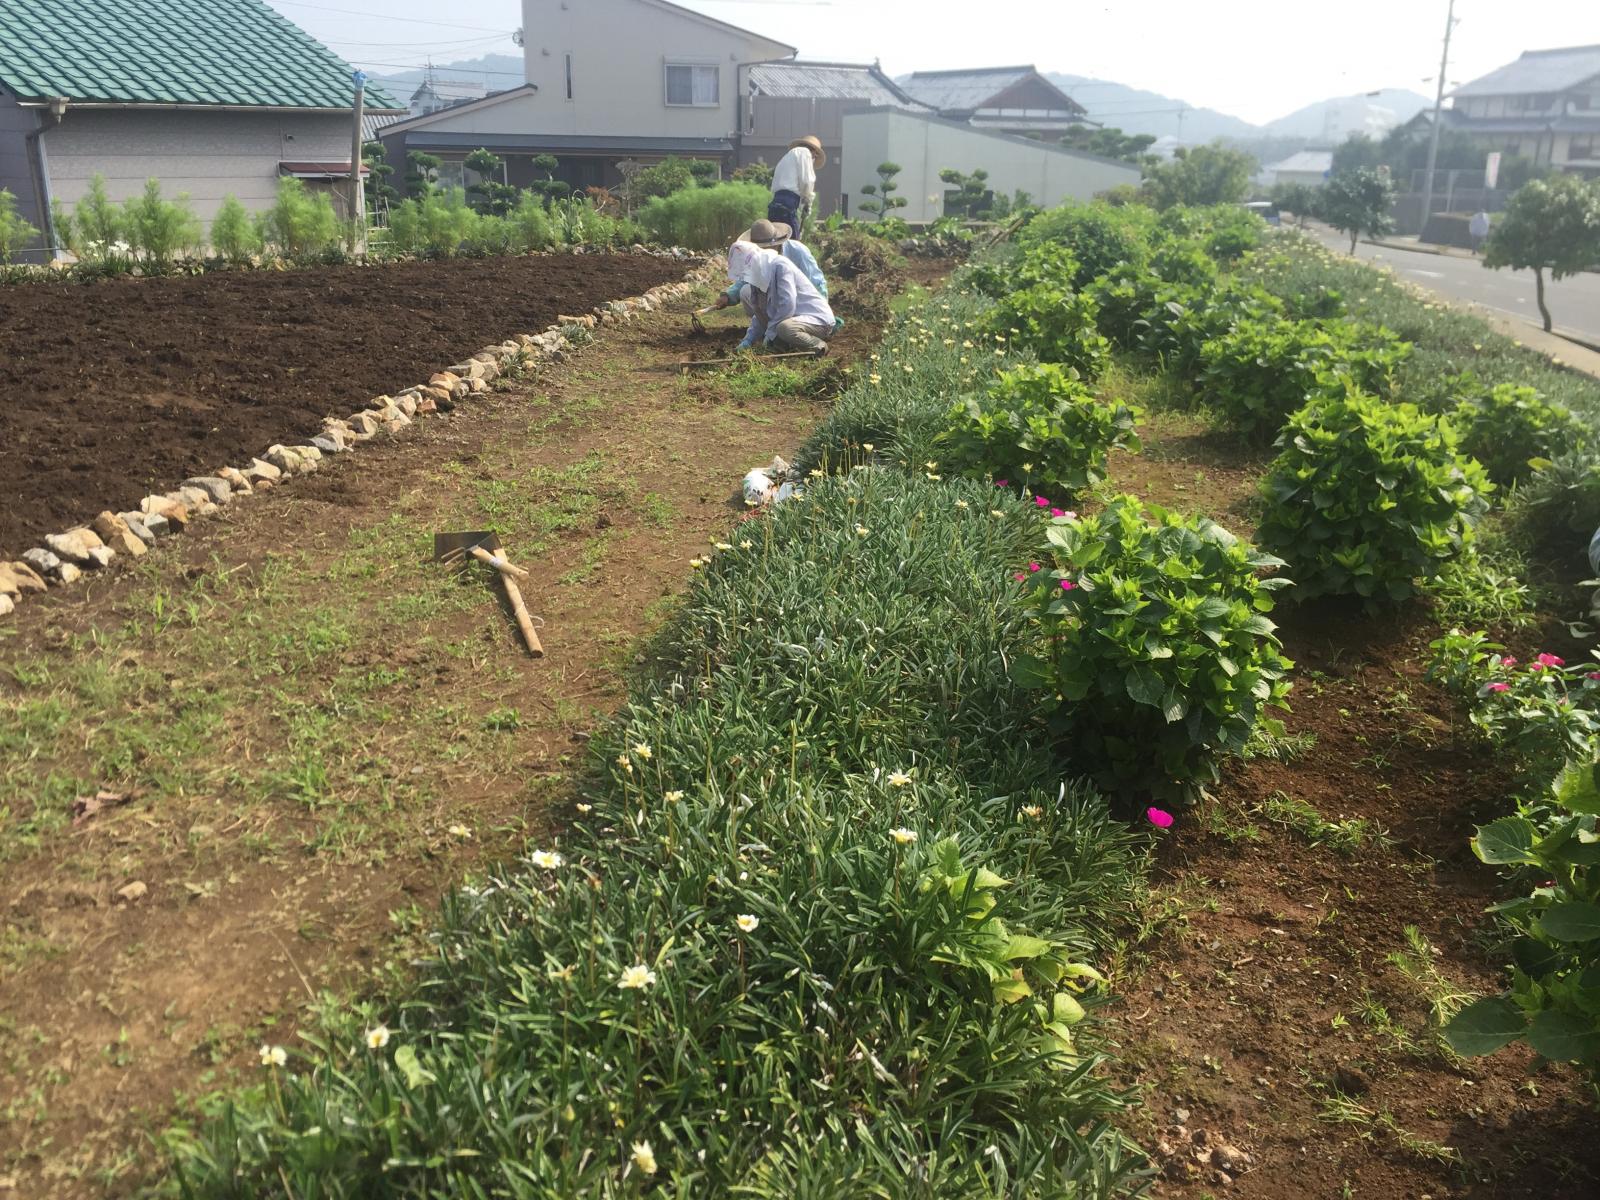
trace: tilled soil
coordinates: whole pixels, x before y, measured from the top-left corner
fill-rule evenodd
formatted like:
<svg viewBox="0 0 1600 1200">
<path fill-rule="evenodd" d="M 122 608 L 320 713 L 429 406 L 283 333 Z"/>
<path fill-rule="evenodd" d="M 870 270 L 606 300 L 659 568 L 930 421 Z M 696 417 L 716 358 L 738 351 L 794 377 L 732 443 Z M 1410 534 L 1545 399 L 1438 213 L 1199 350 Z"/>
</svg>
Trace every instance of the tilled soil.
<svg viewBox="0 0 1600 1200">
<path fill-rule="evenodd" d="M 684 275 L 685 263 L 667 258 L 619 255 L 559 255 L 288 271 L 220 272 L 202 276 L 14 286 L 0 290 L 0 558 L 14 557 L 42 538 L 107 509 L 126 510 L 151 490 L 166 490 L 189 476 L 247 462 L 275 442 L 316 433 L 324 416 L 346 415 L 372 397 L 408 387 L 491 342 L 543 329 L 559 315 L 583 313 L 600 302 L 631 296 Z"/>
</svg>

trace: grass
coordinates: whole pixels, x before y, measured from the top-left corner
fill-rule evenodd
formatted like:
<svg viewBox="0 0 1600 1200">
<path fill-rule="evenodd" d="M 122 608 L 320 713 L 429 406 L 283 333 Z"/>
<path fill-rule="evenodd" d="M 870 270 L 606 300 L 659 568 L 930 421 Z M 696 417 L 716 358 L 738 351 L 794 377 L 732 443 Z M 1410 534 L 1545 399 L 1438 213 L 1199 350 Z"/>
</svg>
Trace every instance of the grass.
<svg viewBox="0 0 1600 1200">
<path fill-rule="evenodd" d="M 1387 834 L 1365 818 L 1348 818 L 1330 821 L 1305 801 L 1277 791 L 1262 800 L 1253 811 L 1264 820 L 1285 827 L 1305 838 L 1312 845 L 1328 847 L 1343 855 L 1352 855 L 1371 843 L 1387 841 Z"/>
</svg>

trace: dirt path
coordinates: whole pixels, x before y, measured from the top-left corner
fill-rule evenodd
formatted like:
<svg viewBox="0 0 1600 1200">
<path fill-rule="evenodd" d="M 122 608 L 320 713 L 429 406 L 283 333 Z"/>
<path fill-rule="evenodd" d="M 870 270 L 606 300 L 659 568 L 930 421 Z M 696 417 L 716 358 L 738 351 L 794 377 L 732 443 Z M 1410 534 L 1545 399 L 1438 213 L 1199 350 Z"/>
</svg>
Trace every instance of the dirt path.
<svg viewBox="0 0 1600 1200">
<path fill-rule="evenodd" d="M 1462 1062 L 1437 1039 L 1436 1007 L 1501 987 L 1494 925 L 1483 909 L 1498 900 L 1497 875 L 1473 859 L 1466 842 L 1474 825 L 1504 812 L 1511 783 L 1441 693 L 1424 680 L 1428 641 L 1440 633 L 1424 612 L 1372 619 L 1318 605 L 1275 613 L 1296 671 L 1286 738 L 1265 755 L 1230 766 L 1214 801 L 1185 816 L 1161 849 L 1142 931 L 1120 972 L 1115 1036 L 1129 1083 L 1145 1100 L 1130 1131 L 1156 1153 L 1162 1172 L 1155 1194 L 1192 1200 L 1229 1195 L 1274 1200 L 1309 1198 L 1590 1197 L 1600 1193 L 1600 1149 L 1593 1140 L 1591 1098 L 1576 1071 L 1534 1064 L 1519 1051 Z M 1207 513 L 1241 534 L 1250 533 L 1253 489 L 1265 460 L 1229 448 L 1187 417 L 1155 414 L 1142 457 L 1116 456 L 1112 484 L 1174 509 Z"/>
<path fill-rule="evenodd" d="M 482 861 L 520 847 L 579 764 L 587 732 L 623 698 L 623 673 L 731 512 L 728 499 L 744 471 L 794 447 L 819 414 L 814 398 L 877 334 L 855 322 L 827 362 L 788 372 L 690 379 L 653 369 L 709 344 L 689 339 L 683 311 L 641 318 L 542 378 L 420 423 L 396 444 L 370 446 L 267 496 L 248 499 L 130 570 L 18 608 L 18 631 L 0 650 L 0 1197 L 59 1198 L 126 1194 L 160 1158 L 140 1131 L 158 1132 L 179 1103 L 223 1087 L 266 1037 L 286 1041 L 301 1007 L 397 971 L 422 952 L 436 897 Z M 428 560 L 431 531 L 495 527 L 533 578 L 523 591 L 544 623 L 545 660 L 526 660 L 491 582 L 478 570 L 459 577 Z M 101 789 L 137 796 L 73 827 L 72 800 Z M 737 340 L 732 318 L 718 318 L 719 337 Z"/>
</svg>

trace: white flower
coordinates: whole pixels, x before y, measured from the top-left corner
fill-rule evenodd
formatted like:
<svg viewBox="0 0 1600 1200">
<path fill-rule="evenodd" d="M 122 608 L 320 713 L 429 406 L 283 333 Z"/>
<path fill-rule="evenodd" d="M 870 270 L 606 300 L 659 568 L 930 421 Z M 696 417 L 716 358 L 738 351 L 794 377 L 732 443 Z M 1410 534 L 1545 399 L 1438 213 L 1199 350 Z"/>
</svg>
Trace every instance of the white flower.
<svg viewBox="0 0 1600 1200">
<path fill-rule="evenodd" d="M 742 932 L 749 933 L 755 931 L 759 925 L 759 918 L 752 914 L 739 914 L 736 918 L 736 923 L 738 927 Z"/>
<path fill-rule="evenodd" d="M 918 833 L 908 828 L 901 827 L 890 831 L 890 837 L 898 844 L 903 845 L 914 843 L 918 840 Z"/>
<path fill-rule="evenodd" d="M 693 558 L 688 562 L 692 569 L 699 569 L 705 565 L 703 559 L 699 558 Z"/>
<path fill-rule="evenodd" d="M 967 501 L 959 499 L 955 501 L 955 506 L 959 509 L 965 510 L 969 508 L 969 505 Z"/>
<path fill-rule="evenodd" d="M 287 1063 L 287 1052 L 282 1046 L 270 1046 L 263 1043 L 259 1051 L 261 1066 L 282 1067 Z"/>
<path fill-rule="evenodd" d="M 714 544 L 714 548 L 719 552 L 733 549 L 732 544 L 724 542 L 719 542 Z"/>
<path fill-rule="evenodd" d="M 862 448 L 868 453 L 874 452 L 875 446 L 871 443 L 863 443 Z"/>
<path fill-rule="evenodd" d="M 624 969 L 619 977 L 617 986 L 623 990 L 641 990 L 646 989 L 654 985 L 656 981 L 656 973 L 641 963 Z"/>
<path fill-rule="evenodd" d="M 557 852 L 539 850 L 531 853 L 529 859 L 532 865 L 544 869 L 556 869 L 561 867 L 564 862 L 563 856 Z"/>
<path fill-rule="evenodd" d="M 591 812 L 593 808 L 592 804 L 580 803 L 576 805 L 576 810 L 581 814 L 587 814 Z"/>
<path fill-rule="evenodd" d="M 889 774 L 887 778 L 888 784 L 893 787 L 902 787 L 907 786 L 913 781 L 909 774 L 897 770 Z"/>
<path fill-rule="evenodd" d="M 633 1142 L 631 1157 L 634 1164 L 645 1175 L 652 1176 L 657 1172 L 658 1166 L 650 1142 Z"/>
<path fill-rule="evenodd" d="M 631 760 L 626 753 L 619 755 L 615 761 L 625 772 L 631 774 L 634 768 Z"/>
<path fill-rule="evenodd" d="M 381 1024 L 366 1031 L 365 1039 L 369 1049 L 375 1050 L 384 1048 L 390 1040 L 390 1032 L 386 1025 Z"/>
<path fill-rule="evenodd" d="M 748 550 L 752 548 L 753 542 L 747 539 L 739 541 L 739 548 Z"/>
<path fill-rule="evenodd" d="M 472 832 L 467 826 L 460 824 L 452 824 L 447 831 L 450 836 L 464 840 L 469 840 L 472 836 Z"/>
<path fill-rule="evenodd" d="M 1020 811 L 1022 816 L 1030 819 L 1037 820 L 1041 818 L 1043 814 L 1043 810 L 1041 806 L 1035 805 L 1023 806 Z"/>
<path fill-rule="evenodd" d="M 990 509 L 990 515 L 995 518 L 1004 518 L 1005 514 L 1003 510 L 995 509 Z"/>
<path fill-rule="evenodd" d="M 864 538 L 868 536 L 870 532 L 868 528 L 863 525 L 858 524 L 855 528 L 855 531 L 858 537 Z"/>
<path fill-rule="evenodd" d="M 640 759 L 648 761 L 653 757 L 653 751 L 649 744 L 641 742 L 634 744 L 633 751 Z"/>
<path fill-rule="evenodd" d="M 669 790 L 664 795 L 664 800 L 668 803 L 677 803 L 683 799 L 684 793 L 682 790 Z"/>
</svg>

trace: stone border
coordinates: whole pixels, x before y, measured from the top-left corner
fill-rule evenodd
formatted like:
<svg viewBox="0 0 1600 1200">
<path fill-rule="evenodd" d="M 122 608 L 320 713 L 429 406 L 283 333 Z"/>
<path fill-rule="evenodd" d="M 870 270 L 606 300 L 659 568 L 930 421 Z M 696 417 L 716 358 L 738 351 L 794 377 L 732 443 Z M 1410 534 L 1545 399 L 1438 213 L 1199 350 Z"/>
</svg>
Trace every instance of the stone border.
<svg viewBox="0 0 1600 1200">
<path fill-rule="evenodd" d="M 120 557 L 139 558 L 160 539 L 183 532 L 193 521 L 213 515 L 240 497 L 271 490 L 298 476 L 319 470 L 324 457 L 350 452 L 365 441 L 396 437 L 422 415 L 453 410 L 462 400 L 484 393 L 508 367 L 566 358 L 570 344 L 564 330 L 575 325 L 591 329 L 627 322 L 638 312 L 653 312 L 711 279 L 715 264 L 700 264 L 678 282 L 660 285 L 639 296 L 605 302 L 582 316 L 563 316 L 539 334 L 522 334 L 488 347 L 393 396 L 380 396 L 346 419 L 324 418 L 322 432 L 303 445 L 275 444 L 242 468 L 223 467 L 208 475 L 192 477 L 170 492 L 145 496 L 135 510 L 119 513 L 104 511 L 88 524 L 46 536 L 44 546 L 28 550 L 16 561 L 0 561 L 0 618 L 11 613 L 22 598 L 73 583 L 89 572 L 106 568 Z M 665 252 L 679 258 L 689 257 L 685 251 Z"/>
</svg>

